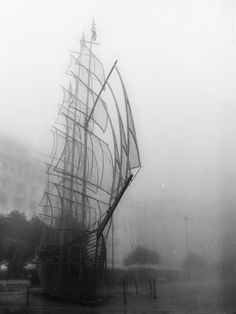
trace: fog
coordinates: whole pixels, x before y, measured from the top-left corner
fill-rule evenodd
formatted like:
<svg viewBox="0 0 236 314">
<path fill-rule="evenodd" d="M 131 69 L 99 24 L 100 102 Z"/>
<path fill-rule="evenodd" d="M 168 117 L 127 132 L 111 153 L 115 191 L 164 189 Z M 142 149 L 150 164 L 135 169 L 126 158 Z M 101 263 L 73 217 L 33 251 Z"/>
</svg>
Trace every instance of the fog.
<svg viewBox="0 0 236 314">
<path fill-rule="evenodd" d="M 1 99 L 0 132 L 16 137 L 45 154 L 49 153 L 52 142 L 50 131 L 56 117 L 58 104 L 63 96 L 59 86 L 66 82 L 65 71 L 69 62 L 69 51 L 77 49 L 83 31 L 88 32 L 94 16 L 100 45 L 96 52 L 104 62 L 107 72 L 116 58 L 126 84 L 134 117 L 141 156 L 142 169 L 122 200 L 115 215 L 116 258 L 119 263 L 129 250 L 139 244 L 158 250 L 165 264 L 178 266 L 186 253 L 185 216 L 189 219 L 188 227 L 189 245 L 191 251 L 204 255 L 209 262 L 222 260 L 222 243 L 229 230 L 233 230 L 235 221 L 236 155 L 236 108 L 236 44 L 235 23 L 236 1 L 216 0 L 124 1 L 85 1 L 69 0 L 15 1 L 2 2 L 0 16 L 0 75 Z"/>
</svg>

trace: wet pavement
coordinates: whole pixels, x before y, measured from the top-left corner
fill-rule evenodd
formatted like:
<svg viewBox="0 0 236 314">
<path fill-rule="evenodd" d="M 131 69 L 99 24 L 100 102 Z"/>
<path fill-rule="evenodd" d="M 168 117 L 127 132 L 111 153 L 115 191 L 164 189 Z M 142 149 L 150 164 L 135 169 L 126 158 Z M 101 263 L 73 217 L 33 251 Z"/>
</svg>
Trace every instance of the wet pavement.
<svg viewBox="0 0 236 314">
<path fill-rule="evenodd" d="M 114 314 L 123 313 L 127 314 L 136 313 L 144 314 L 155 313 L 162 314 L 166 313 L 179 314 L 183 313 L 200 314 L 206 313 L 211 314 L 223 313 L 226 314 L 236 314 L 236 285 L 234 280 L 223 281 L 218 278 L 208 278 L 208 279 L 193 281 L 180 281 L 173 283 L 162 283 L 157 286 L 157 299 L 151 293 L 149 283 L 138 287 L 138 295 L 134 286 L 130 282 L 127 294 L 127 303 L 124 305 L 124 300 L 122 287 L 116 287 L 116 289 L 103 291 L 103 294 L 109 295 L 103 303 L 97 306 L 77 305 L 63 303 L 52 299 L 43 297 L 39 290 L 31 290 L 28 301 L 29 305 L 26 307 L 26 294 L 22 293 L 0 293 L 0 313 L 13 314 L 21 314 L 25 313 L 40 314 L 58 314 L 62 313 L 75 314 L 79 313 L 84 314 L 106 314 L 110 313 Z"/>
</svg>

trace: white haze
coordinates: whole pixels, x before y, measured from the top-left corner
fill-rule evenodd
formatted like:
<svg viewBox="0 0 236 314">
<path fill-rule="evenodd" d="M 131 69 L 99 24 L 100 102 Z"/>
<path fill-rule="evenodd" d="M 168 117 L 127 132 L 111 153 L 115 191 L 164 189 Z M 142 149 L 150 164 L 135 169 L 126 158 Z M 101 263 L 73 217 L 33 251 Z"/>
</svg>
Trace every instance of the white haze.
<svg viewBox="0 0 236 314">
<path fill-rule="evenodd" d="M 231 210 L 235 207 L 236 169 L 236 122 L 236 48 L 234 28 L 236 5 L 235 1 L 220 0 L 193 0 L 141 1 L 129 0 L 105 1 L 51 0 L 35 1 L 14 1 L 1 2 L 0 19 L 0 78 L 1 102 L 0 131 L 17 137 L 47 154 L 52 142 L 50 130 L 56 116 L 58 104 L 62 96 L 60 85 L 66 82 L 65 71 L 69 61 L 69 51 L 77 49 L 83 30 L 88 33 L 94 16 L 97 27 L 98 40 L 101 44 L 97 51 L 108 70 L 116 58 L 126 84 L 135 120 L 142 163 L 142 169 L 122 201 L 116 216 L 118 225 L 117 232 L 121 230 L 117 244 L 122 253 L 119 259 L 133 246 L 139 243 L 160 251 L 165 261 L 176 265 L 184 257 L 185 250 L 184 217 L 189 216 L 189 234 L 190 248 L 212 260 L 220 259 L 224 211 Z"/>
</svg>

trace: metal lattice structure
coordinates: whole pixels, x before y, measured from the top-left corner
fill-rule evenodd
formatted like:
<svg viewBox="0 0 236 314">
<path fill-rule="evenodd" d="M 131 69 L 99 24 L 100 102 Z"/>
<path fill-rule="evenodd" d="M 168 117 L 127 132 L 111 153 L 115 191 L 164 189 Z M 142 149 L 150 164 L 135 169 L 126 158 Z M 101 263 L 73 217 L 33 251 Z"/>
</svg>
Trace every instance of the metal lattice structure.
<svg viewBox="0 0 236 314">
<path fill-rule="evenodd" d="M 53 131 L 54 143 L 53 148 L 47 168 L 48 181 L 45 193 L 41 203 L 44 228 L 38 253 L 39 261 L 38 267 L 42 284 L 49 293 L 58 296 L 80 300 L 91 297 L 95 292 L 104 271 L 106 260 L 106 242 L 110 228 L 112 215 L 119 201 L 131 180 L 140 168 L 140 160 L 134 124 L 127 94 L 124 84 L 115 62 L 107 76 L 105 74 L 103 65 L 93 52 L 93 47 L 96 43 L 96 32 L 94 22 L 89 42 L 83 37 L 80 42 L 80 51 L 71 53 L 69 66 L 67 72 L 71 79 L 68 88 L 63 87 L 63 100 L 59 107 L 58 117 Z M 111 78 L 116 76 L 116 84 L 120 89 L 118 94 L 110 82 Z"/>
</svg>

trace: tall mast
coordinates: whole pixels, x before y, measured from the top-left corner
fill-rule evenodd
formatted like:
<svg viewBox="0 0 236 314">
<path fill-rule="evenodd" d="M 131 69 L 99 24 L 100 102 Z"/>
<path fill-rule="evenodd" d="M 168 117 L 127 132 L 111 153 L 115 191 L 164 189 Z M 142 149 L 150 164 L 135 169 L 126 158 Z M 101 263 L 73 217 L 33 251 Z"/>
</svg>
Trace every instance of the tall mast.
<svg viewBox="0 0 236 314">
<path fill-rule="evenodd" d="M 74 138 L 75 140 L 76 120 L 76 116 L 77 100 L 75 103 L 74 115 L 73 119 L 74 118 L 72 134 L 72 150 L 71 155 L 72 161 L 71 159 L 70 180 L 70 186 L 69 207 L 69 211 L 67 219 L 67 224 L 68 222 L 68 217 L 69 219 L 74 216 L 73 215 L 72 211 L 73 209 L 73 198 L 74 180 L 74 159 L 75 143 Z M 78 91 L 78 84 L 76 84 L 75 90 L 74 94 L 77 95 Z M 79 58 L 82 52 L 82 43 L 80 47 L 80 51 Z M 76 219 L 77 217 L 77 209 L 75 209 Z M 67 127 L 67 138 L 69 130 Z M 80 73 L 80 69 L 79 67 L 79 71 Z M 74 230 L 74 228 L 71 229 Z M 80 74 L 79 72 L 78 75 Z M 66 160 L 65 162 L 67 162 Z M 72 90 L 71 91 L 72 93 Z M 77 219 L 76 220 L 77 222 Z"/>
<path fill-rule="evenodd" d="M 66 166 L 68 161 L 67 158 L 70 158 L 68 157 L 67 148 L 66 146 L 68 145 L 69 130 L 68 121 L 66 124 L 65 147 L 65 153 L 64 160 L 65 158 L 63 170 L 64 171 L 63 175 L 63 179 L 62 182 L 64 188 L 68 183 L 67 182 Z M 61 213 L 63 217 L 66 215 L 66 221 L 63 221 L 63 223 L 67 222 L 66 223 L 67 228 L 69 228 L 68 224 L 68 220 L 67 203 L 64 199 L 65 190 L 63 192 L 62 201 L 61 199 L 62 204 L 61 209 L 62 207 L 62 213 Z M 65 228 L 64 224 L 61 226 L 63 231 L 60 234 L 59 244 L 63 245 L 65 240 L 66 242 L 68 239 L 65 239 L 65 235 L 68 238 L 68 230 L 65 234 Z M 72 93 L 72 87 L 70 82 L 69 88 L 69 92 Z M 73 179 L 73 177 L 71 176 L 70 181 L 70 186 L 72 185 L 73 187 L 73 182 L 71 182 Z M 70 202 L 69 209 L 69 214 L 71 211 L 71 203 L 73 202 Z M 68 114 L 69 112 L 69 106 L 68 104 L 67 113 Z"/>
<path fill-rule="evenodd" d="M 87 119 L 88 114 L 89 102 L 89 92 L 91 76 L 90 73 L 91 69 L 92 49 L 93 40 L 96 40 L 96 32 L 95 28 L 94 19 L 93 21 L 91 31 L 91 35 L 89 45 L 89 54 L 88 77 L 86 101 L 86 112 L 84 126 L 84 148 L 83 169 L 83 177 L 82 198 L 82 230 L 84 229 L 85 221 L 85 209 L 86 203 L 85 205 L 86 191 L 87 182 L 86 184 L 87 161 L 87 145 L 88 131 L 87 131 L 89 119 Z"/>
</svg>

